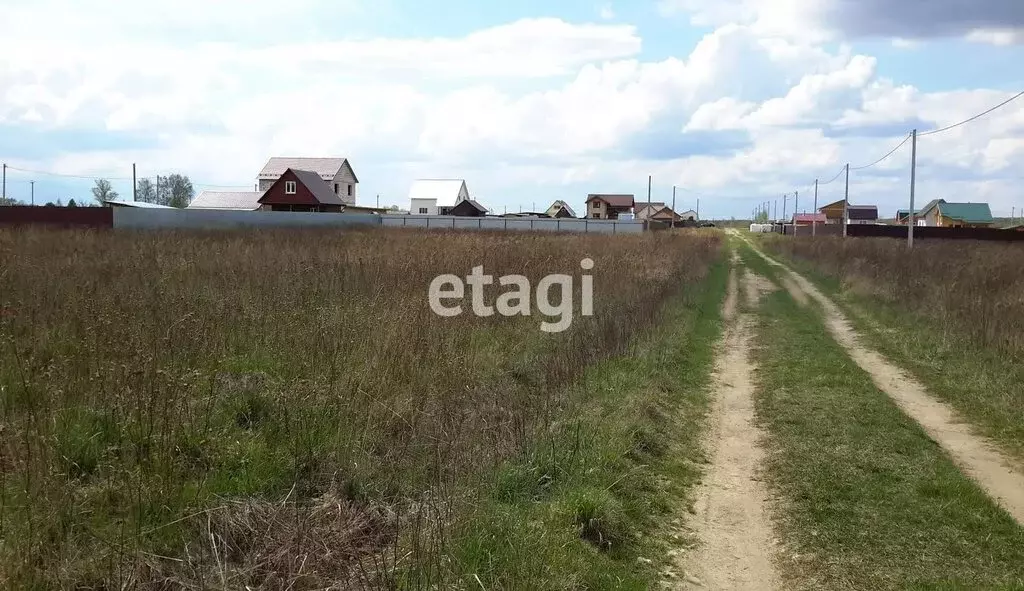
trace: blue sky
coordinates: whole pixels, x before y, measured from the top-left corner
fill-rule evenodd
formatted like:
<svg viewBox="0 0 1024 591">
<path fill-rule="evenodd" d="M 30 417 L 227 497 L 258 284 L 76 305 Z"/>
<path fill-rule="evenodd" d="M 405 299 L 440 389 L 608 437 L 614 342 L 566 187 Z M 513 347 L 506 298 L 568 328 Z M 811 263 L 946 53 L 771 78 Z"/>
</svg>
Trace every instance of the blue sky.
<svg viewBox="0 0 1024 591">
<path fill-rule="evenodd" d="M 359 202 L 405 205 L 410 182 L 419 177 L 464 177 L 473 196 L 495 211 L 531 209 L 561 198 L 580 208 L 588 192 L 631 192 L 646 200 L 648 174 L 653 176 L 653 200 L 669 201 L 675 184 L 680 208 L 693 207 L 699 194 L 704 216 L 746 217 L 754 205 L 799 190 L 807 208 L 814 178 L 830 178 L 848 161 L 855 166 L 872 162 L 902 140 L 911 128 L 928 129 L 964 120 L 1024 88 L 1024 6 L 1015 0 L 860 0 L 663 0 L 651 2 L 525 1 L 517 3 L 294 0 L 286 4 L 254 0 L 152 0 L 128 12 L 115 0 L 39 0 L 33 3 L 0 0 L 9 23 L 0 42 L 0 160 L 9 164 L 7 194 L 28 201 L 29 180 L 35 180 L 36 202 L 88 198 L 92 180 L 50 176 L 42 172 L 110 178 L 121 195 L 130 195 L 132 162 L 142 178 L 176 171 L 190 176 L 198 187 L 250 187 L 267 157 L 276 155 L 347 156 L 360 179 Z M 990 202 L 997 215 L 1024 208 L 1024 196 L 1017 190 L 1024 170 L 1024 98 L 968 125 L 920 140 L 918 198 Z M 884 214 L 905 205 L 909 183 L 909 144 L 876 167 L 851 174 L 851 201 L 878 204 Z M 841 197 L 841 183 L 821 187 L 821 201 Z"/>
</svg>

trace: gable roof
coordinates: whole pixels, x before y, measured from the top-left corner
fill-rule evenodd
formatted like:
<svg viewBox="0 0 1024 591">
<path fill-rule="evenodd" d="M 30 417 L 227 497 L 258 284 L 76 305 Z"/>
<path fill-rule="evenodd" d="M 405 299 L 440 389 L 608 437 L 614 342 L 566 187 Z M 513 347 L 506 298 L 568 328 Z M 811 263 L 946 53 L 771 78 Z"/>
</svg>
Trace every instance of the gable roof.
<svg viewBox="0 0 1024 591">
<path fill-rule="evenodd" d="M 347 162 L 347 158 L 320 158 L 298 157 L 271 157 L 257 177 L 264 179 L 275 179 L 279 177 L 288 169 L 310 171 L 316 173 L 322 178 L 333 178 Z"/>
<path fill-rule="evenodd" d="M 254 211 L 260 207 L 259 200 L 263 193 L 252 191 L 213 191 L 203 190 L 190 203 L 186 209 L 238 210 Z"/>
<path fill-rule="evenodd" d="M 915 216 L 922 216 L 926 215 L 929 211 L 935 207 L 940 204 L 946 203 L 945 199 L 934 199 L 929 202 L 921 209 L 915 212 Z"/>
<path fill-rule="evenodd" d="M 289 169 L 302 184 L 310 191 L 320 204 L 327 205 L 345 205 L 341 198 L 333 192 L 329 185 L 325 182 L 317 172 L 304 170 Z"/>
<path fill-rule="evenodd" d="M 619 208 L 632 208 L 634 205 L 634 195 L 628 194 L 589 194 L 586 201 L 588 203 L 595 200 L 600 200 L 612 207 Z"/>
<path fill-rule="evenodd" d="M 476 201 L 471 199 L 467 199 L 462 201 L 455 205 L 452 209 L 454 211 L 458 207 L 464 207 L 463 204 L 467 204 L 482 213 L 487 213 L 488 210 L 486 208 Z"/>
<path fill-rule="evenodd" d="M 990 223 L 994 222 L 988 203 L 954 203 L 944 202 L 937 205 L 942 216 L 964 221 L 970 223 Z"/>
<path fill-rule="evenodd" d="M 648 202 L 634 202 L 634 213 L 639 213 L 644 210 L 649 206 L 656 212 L 659 212 L 661 208 L 665 208 L 666 204 L 663 202 L 650 202 L 648 205 Z"/>
<path fill-rule="evenodd" d="M 552 204 L 545 212 L 549 216 L 556 212 L 560 209 L 564 209 L 571 217 L 577 217 L 575 212 L 565 201 L 561 200 L 555 200 Z"/>
<path fill-rule="evenodd" d="M 409 192 L 409 199 L 436 199 L 439 206 L 449 207 L 457 204 L 460 194 L 466 186 L 464 179 L 419 179 L 413 182 Z M 466 192 L 468 196 L 468 188 Z"/>
<path fill-rule="evenodd" d="M 843 204 L 845 200 L 842 199 L 837 201 L 818 207 L 819 211 L 823 209 L 829 208 Z"/>
</svg>

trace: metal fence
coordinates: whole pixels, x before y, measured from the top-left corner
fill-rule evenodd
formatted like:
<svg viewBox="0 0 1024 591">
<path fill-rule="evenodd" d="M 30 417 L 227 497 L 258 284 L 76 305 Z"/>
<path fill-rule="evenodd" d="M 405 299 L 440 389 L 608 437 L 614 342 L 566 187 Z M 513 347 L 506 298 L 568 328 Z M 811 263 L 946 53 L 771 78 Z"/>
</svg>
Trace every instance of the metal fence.
<svg viewBox="0 0 1024 591">
<path fill-rule="evenodd" d="M 359 226 L 471 230 L 551 231 L 612 234 L 644 232 L 644 221 L 571 219 L 434 216 L 318 213 L 310 212 L 285 212 L 130 208 L 124 207 L 104 208 L 28 207 L 14 207 L 0 207 L 0 225 L 41 225 L 107 227 L 130 229 L 231 229 L 251 227 L 351 227 Z"/>
</svg>

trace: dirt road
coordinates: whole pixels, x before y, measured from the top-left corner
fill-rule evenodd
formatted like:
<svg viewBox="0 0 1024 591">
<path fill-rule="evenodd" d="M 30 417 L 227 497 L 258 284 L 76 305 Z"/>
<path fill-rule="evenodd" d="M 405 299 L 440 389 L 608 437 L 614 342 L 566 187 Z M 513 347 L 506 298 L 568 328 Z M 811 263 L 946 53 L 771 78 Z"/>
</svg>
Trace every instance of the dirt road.
<svg viewBox="0 0 1024 591">
<path fill-rule="evenodd" d="M 891 397 L 904 412 L 922 426 L 932 439 L 939 443 L 964 473 L 973 479 L 1020 524 L 1024 525 L 1024 469 L 1017 465 L 993 443 L 960 419 L 952 408 L 929 394 L 923 386 L 878 353 L 863 345 L 860 338 L 840 309 L 808 280 L 755 248 L 756 253 L 786 274 L 785 286 L 799 302 L 806 303 L 809 297 L 820 304 L 824 312 L 827 327 L 833 337 L 862 369 L 869 374 L 877 387 Z"/>
<path fill-rule="evenodd" d="M 723 315 L 727 321 L 727 328 L 716 360 L 713 386 L 714 395 L 708 442 L 710 464 L 695 503 L 696 518 L 691 525 L 699 540 L 698 549 L 684 558 L 679 566 L 688 574 L 679 587 L 730 590 L 769 590 L 778 588 L 779 578 L 773 561 L 774 535 L 768 512 L 767 492 L 759 476 L 764 457 L 761 445 L 762 433 L 755 423 L 750 345 L 753 320 L 749 312 L 739 312 L 739 284 L 735 258 Z M 744 277 L 745 305 L 755 307 L 763 290 L 775 288 L 769 281 L 747 272 Z"/>
</svg>

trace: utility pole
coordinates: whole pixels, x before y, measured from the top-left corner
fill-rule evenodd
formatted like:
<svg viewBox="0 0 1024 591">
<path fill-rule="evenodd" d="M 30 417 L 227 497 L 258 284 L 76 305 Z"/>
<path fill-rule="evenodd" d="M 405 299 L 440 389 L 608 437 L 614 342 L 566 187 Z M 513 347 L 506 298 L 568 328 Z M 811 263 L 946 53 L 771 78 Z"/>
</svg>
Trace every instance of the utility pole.
<svg viewBox="0 0 1024 591">
<path fill-rule="evenodd" d="M 6 171 L 7 167 L 6 163 L 2 163 L 2 189 L 0 193 L 0 197 L 6 199 Z"/>
<path fill-rule="evenodd" d="M 783 199 L 783 208 L 782 219 L 784 225 L 785 223 L 788 194 L 784 194 Z"/>
<path fill-rule="evenodd" d="M 652 177 L 653 176 L 649 175 L 648 190 L 648 210 L 651 204 L 651 193 L 652 181 Z"/>
<path fill-rule="evenodd" d="M 134 162 L 132 166 L 133 172 L 133 202 L 137 200 L 137 184 L 136 169 L 136 165 Z"/>
<path fill-rule="evenodd" d="M 377 194 L 376 197 L 376 206 L 379 210 L 379 194 Z"/>
<path fill-rule="evenodd" d="M 793 235 L 796 236 L 797 234 L 798 223 L 797 222 L 796 217 L 799 213 L 799 192 L 795 191 L 794 213 L 793 226 Z"/>
<path fill-rule="evenodd" d="M 814 186 L 814 209 L 812 213 L 812 237 L 816 235 L 816 218 L 817 212 L 818 182 L 816 178 Z"/>
<path fill-rule="evenodd" d="M 843 219 L 843 237 L 847 238 L 848 212 L 849 186 L 849 164 L 847 163 L 844 168 L 845 170 L 845 183 L 844 196 Z"/>
<path fill-rule="evenodd" d="M 907 245 L 909 249 L 913 247 L 914 226 L 916 225 L 914 208 L 915 206 L 916 164 L 917 132 L 915 128 L 912 132 L 911 176 L 910 179 L 910 204 L 908 218 L 908 240 Z"/>
<path fill-rule="evenodd" d="M 34 185 L 35 181 L 33 180 L 31 181 L 30 182 L 30 196 L 31 194 L 30 201 L 31 205 L 34 206 Z"/>
<path fill-rule="evenodd" d="M 158 173 L 157 177 L 155 198 L 155 202 L 159 204 L 161 200 L 160 195 L 160 177 Z"/>
<path fill-rule="evenodd" d="M 774 202 L 773 208 L 772 219 L 773 222 L 777 220 L 778 218 L 778 202 L 777 198 Z"/>
<path fill-rule="evenodd" d="M 699 202 L 699 196 L 696 201 L 696 209 L 697 219 L 699 222 L 700 218 L 699 207 L 700 207 Z"/>
<path fill-rule="evenodd" d="M 674 229 L 675 222 L 676 210 L 676 186 L 673 185 L 672 198 L 672 218 L 671 225 Z"/>
</svg>

